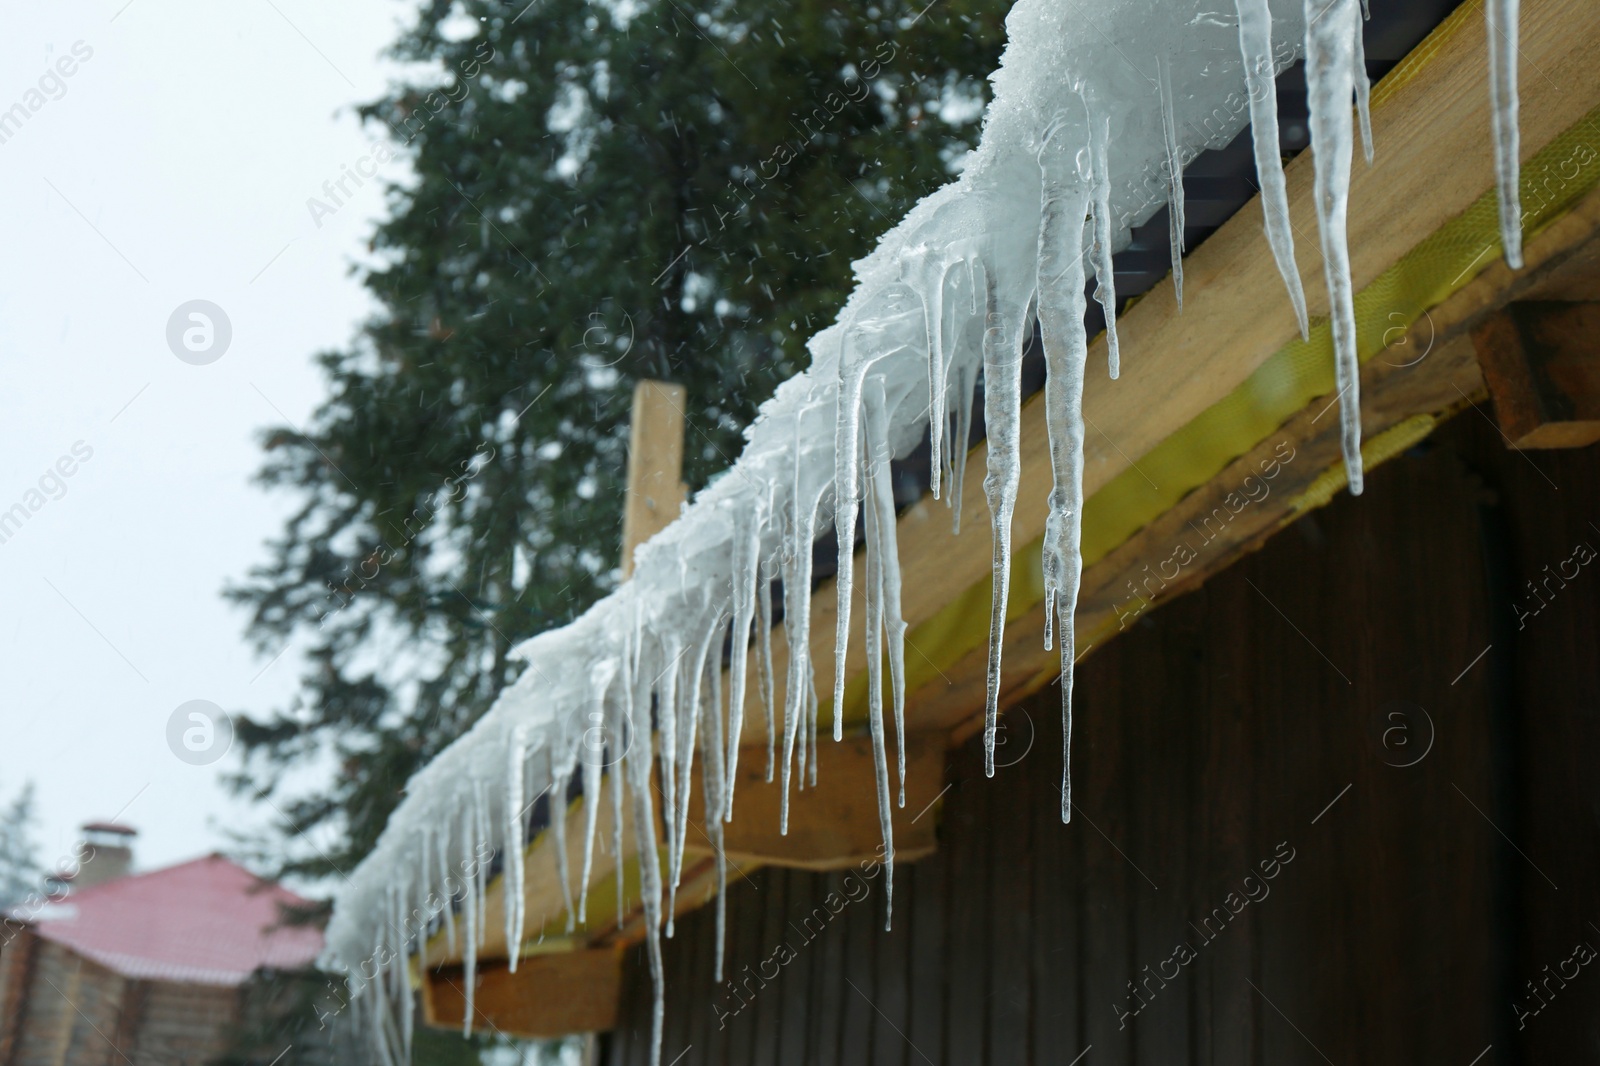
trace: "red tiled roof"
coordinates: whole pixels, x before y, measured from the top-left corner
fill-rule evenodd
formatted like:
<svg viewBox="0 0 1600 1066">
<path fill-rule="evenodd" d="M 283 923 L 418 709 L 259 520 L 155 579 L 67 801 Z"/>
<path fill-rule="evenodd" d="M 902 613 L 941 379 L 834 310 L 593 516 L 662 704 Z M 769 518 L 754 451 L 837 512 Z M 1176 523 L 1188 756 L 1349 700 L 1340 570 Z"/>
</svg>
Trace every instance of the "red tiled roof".
<svg viewBox="0 0 1600 1066">
<path fill-rule="evenodd" d="M 310 963 L 322 949 L 323 935 L 314 927 L 282 926 L 280 905 L 305 905 L 305 901 L 285 888 L 260 879 L 224 856 L 212 855 L 163 869 L 124 877 L 74 892 L 66 902 L 39 916 L 36 933 L 129 978 L 217 985 L 240 985 L 257 967 L 294 968 Z"/>
</svg>

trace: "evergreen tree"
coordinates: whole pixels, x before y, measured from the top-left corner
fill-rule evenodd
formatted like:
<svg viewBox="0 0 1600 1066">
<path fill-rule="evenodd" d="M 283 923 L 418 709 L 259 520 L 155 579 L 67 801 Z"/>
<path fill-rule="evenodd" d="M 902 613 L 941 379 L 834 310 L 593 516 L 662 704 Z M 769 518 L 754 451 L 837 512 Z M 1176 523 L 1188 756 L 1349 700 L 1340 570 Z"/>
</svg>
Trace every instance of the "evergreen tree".
<svg viewBox="0 0 1600 1066">
<path fill-rule="evenodd" d="M 376 264 L 363 277 L 382 309 L 347 349 L 319 356 L 331 393 L 304 428 L 271 431 L 261 482 L 296 493 L 302 502 L 264 564 L 229 594 L 250 608 L 252 636 L 269 656 L 294 637 L 311 664 L 294 707 L 238 721 L 246 762 L 235 786 L 274 799 L 285 838 L 312 831 L 327 844 L 264 841 L 284 871 L 319 877 L 348 868 L 372 847 L 408 776 L 476 721 L 515 672 L 505 655 L 515 642 L 569 620 L 615 585 L 630 387 L 638 378 L 666 378 L 688 387 L 686 479 L 694 488 L 738 455 L 742 429 L 778 383 L 806 365 L 805 339 L 832 320 L 851 286 L 850 265 L 919 198 L 951 179 L 971 146 L 1001 45 L 1001 4 L 985 0 L 885 0 L 858 7 L 815 0 L 430 0 L 393 53 L 446 72 L 441 81 L 405 86 L 362 110 L 410 161 L 415 179 L 389 190 L 390 215 L 371 239 Z M 288 794 L 284 771 L 331 752 L 340 771 L 315 791 Z"/>
<path fill-rule="evenodd" d="M 42 889 L 42 872 L 33 835 L 36 820 L 33 783 L 27 782 L 18 792 L 14 799 L 0 811 L 0 911 L 20 905 Z"/>
</svg>

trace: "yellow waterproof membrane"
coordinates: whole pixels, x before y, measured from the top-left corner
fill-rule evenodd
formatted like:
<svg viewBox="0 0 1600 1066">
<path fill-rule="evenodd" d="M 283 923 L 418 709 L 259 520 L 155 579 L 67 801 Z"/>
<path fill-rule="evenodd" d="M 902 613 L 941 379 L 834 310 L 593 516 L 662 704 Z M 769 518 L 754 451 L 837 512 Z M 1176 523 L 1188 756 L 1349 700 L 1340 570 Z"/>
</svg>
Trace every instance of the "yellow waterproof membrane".
<svg viewBox="0 0 1600 1066">
<path fill-rule="evenodd" d="M 1087 569 L 1263 440 L 1318 397 L 1334 392 L 1334 360 L 1329 319 L 1313 319 L 1307 340 L 1296 339 L 1271 356 L 1235 390 L 1161 443 L 1086 500 L 1082 529 L 1082 557 Z M 1355 296 L 1359 358 L 1363 363 L 1385 349 L 1386 339 L 1400 336 L 1427 310 L 1454 294 L 1501 256 L 1496 191 L 1491 187 L 1466 210 L 1416 246 Z M 1598 106 L 1523 164 L 1520 181 L 1525 240 L 1539 234 L 1600 182 L 1600 110 Z M 940 675 L 940 670 L 987 642 L 991 583 L 985 577 L 907 634 L 916 652 L 905 662 L 908 695 Z M 1014 551 L 1007 621 L 1025 614 L 1044 599 L 1041 538 Z M 1476 5 L 1463 5 L 1374 90 L 1373 107 L 1411 77 L 1469 17 L 1481 17 Z M 1426 436 L 1437 421 L 1430 413 L 1408 419 L 1362 444 L 1365 465 L 1372 469 Z M 1346 484 L 1343 468 L 1336 463 L 1294 503 L 1295 514 L 1321 506 Z M 866 717 L 866 675 L 854 677 L 846 695 L 847 718 Z M 1097 638 L 1097 634 L 1080 633 L 1080 648 Z M 1252 201 L 1244 210 L 1260 210 Z"/>
</svg>

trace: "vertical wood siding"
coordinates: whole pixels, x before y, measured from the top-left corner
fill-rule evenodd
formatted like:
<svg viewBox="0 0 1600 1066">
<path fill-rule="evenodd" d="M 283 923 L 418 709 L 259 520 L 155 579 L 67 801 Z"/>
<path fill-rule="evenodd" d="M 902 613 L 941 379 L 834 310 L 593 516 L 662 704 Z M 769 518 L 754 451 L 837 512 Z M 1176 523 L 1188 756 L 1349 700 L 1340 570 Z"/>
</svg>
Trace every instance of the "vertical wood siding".
<svg viewBox="0 0 1600 1066">
<path fill-rule="evenodd" d="M 1159 609 L 1083 664 L 1078 687 L 1073 824 L 1059 824 L 1059 702 L 1053 686 L 1009 712 L 997 778 L 985 779 L 977 737 L 950 756 L 937 855 L 897 871 L 893 932 L 885 932 L 882 876 L 769 869 L 730 878 L 726 985 L 712 987 L 713 911 L 685 917 L 666 946 L 668 1021 L 663 1062 L 709 1064 L 1234 1064 L 1580 1062 L 1600 1047 L 1600 964 L 1548 981 L 1579 944 L 1600 945 L 1600 775 L 1600 560 L 1549 588 L 1538 616 L 1519 618 L 1514 607 L 1581 542 L 1600 549 L 1600 457 L 1596 451 L 1510 454 L 1480 414 L 1468 411 L 1415 453 L 1375 471 L 1361 499 L 1340 498 L 1190 596 Z M 624 1022 L 605 1044 L 612 1066 L 646 1063 L 650 989 L 642 957 L 631 958 Z"/>
</svg>

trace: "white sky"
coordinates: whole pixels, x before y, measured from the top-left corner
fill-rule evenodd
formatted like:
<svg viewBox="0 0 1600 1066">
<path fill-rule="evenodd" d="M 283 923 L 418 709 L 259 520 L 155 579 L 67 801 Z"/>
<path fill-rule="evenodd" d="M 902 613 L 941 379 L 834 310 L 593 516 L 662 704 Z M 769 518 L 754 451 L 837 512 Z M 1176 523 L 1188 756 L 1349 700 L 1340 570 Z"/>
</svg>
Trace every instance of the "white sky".
<svg viewBox="0 0 1600 1066">
<path fill-rule="evenodd" d="M 28 94 L 78 41 L 93 52 L 60 87 L 47 79 L 44 103 L 0 147 L 0 415 L 0 512 L 26 500 L 42 474 L 81 441 L 94 453 L 0 548 L 0 799 L 32 778 L 42 811 L 41 858 L 49 865 L 68 852 L 81 821 L 117 816 L 141 830 L 135 861 L 145 869 L 221 847 L 221 825 L 260 822 L 260 812 L 231 798 L 218 782 L 234 756 L 208 766 L 189 766 L 168 750 L 166 724 L 175 707 L 194 699 L 258 711 L 285 705 L 299 667 L 293 649 L 269 667 L 243 641 L 244 614 L 219 599 L 222 586 L 265 558 L 263 540 L 278 533 L 293 498 L 255 487 L 261 427 L 305 418 L 323 390 L 311 354 L 347 342 L 372 305 L 349 271 L 384 203 L 371 181 L 318 229 L 305 202 L 369 152 L 377 134 L 358 127 L 351 105 L 373 99 L 399 71 L 378 57 L 416 7 L 408 0 L 77 0 L 72 3 L 7 3 L 0 11 L 0 112 L 41 99 Z M 190 366 L 168 350 L 167 321 L 178 305 L 197 298 L 215 302 L 232 321 L 232 344 L 216 363 Z M 398 160 L 378 176 L 400 178 Z"/>
</svg>

